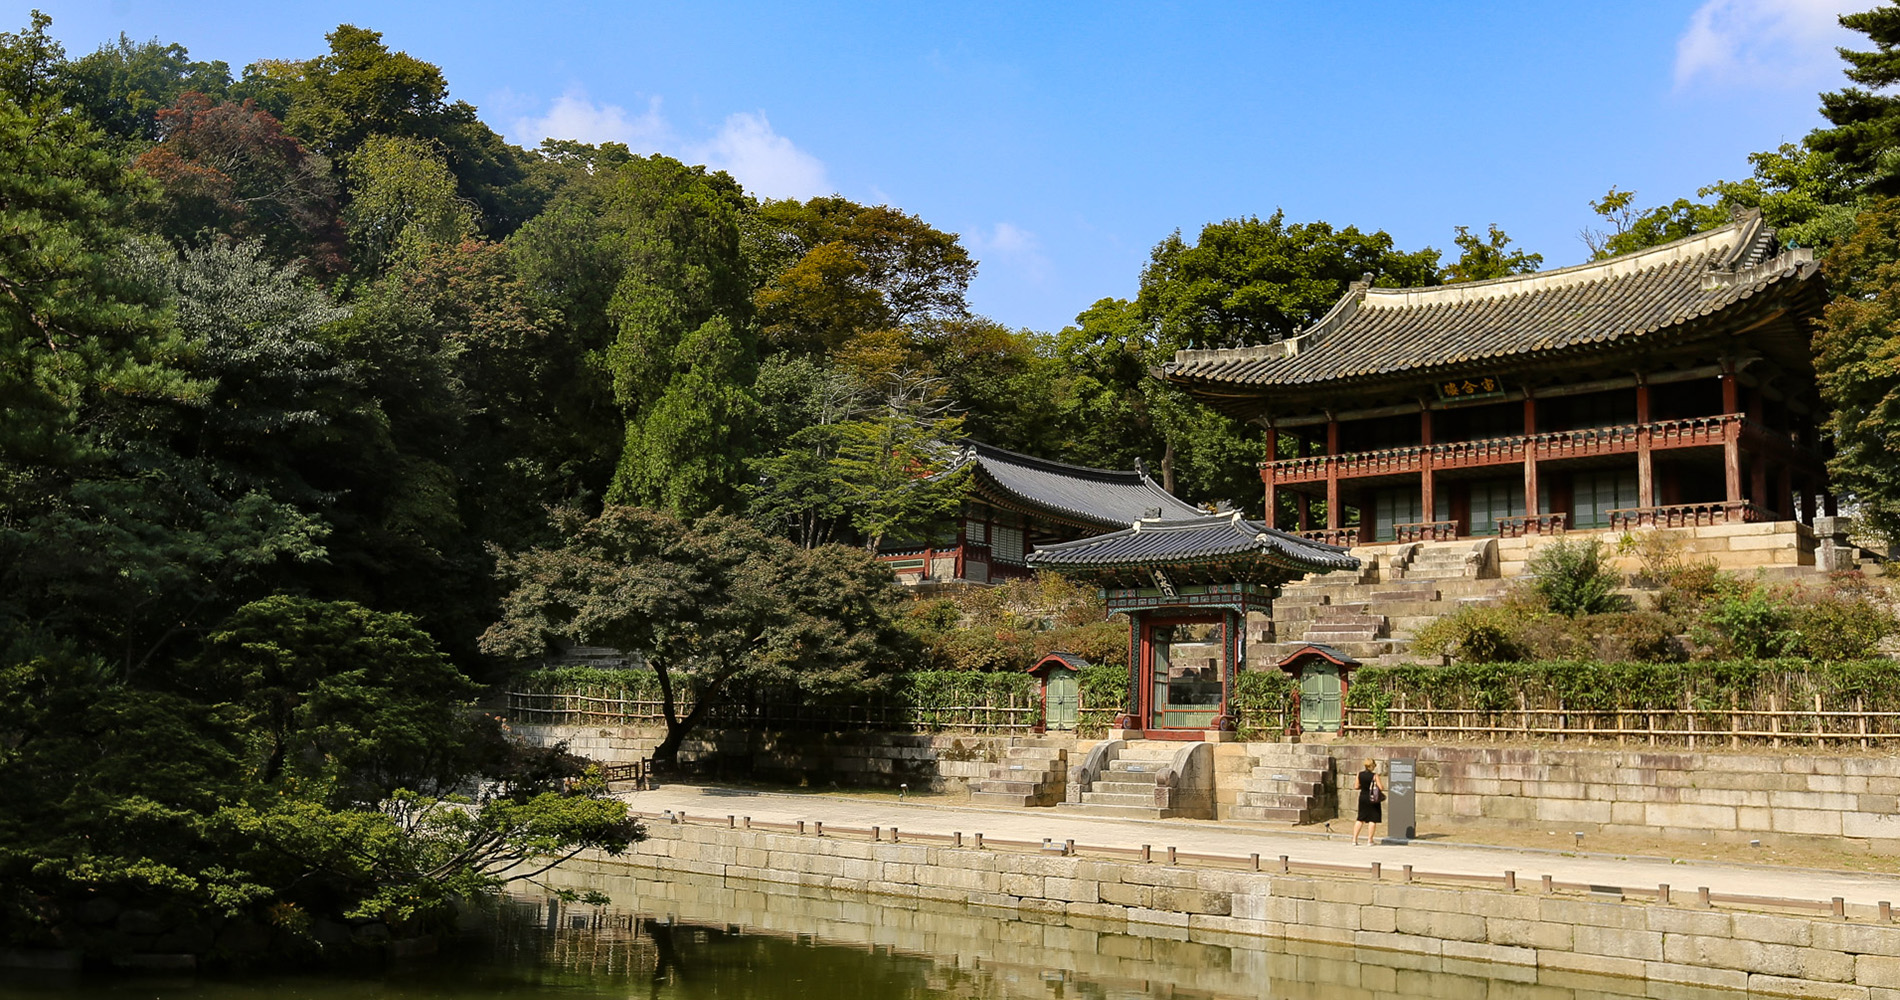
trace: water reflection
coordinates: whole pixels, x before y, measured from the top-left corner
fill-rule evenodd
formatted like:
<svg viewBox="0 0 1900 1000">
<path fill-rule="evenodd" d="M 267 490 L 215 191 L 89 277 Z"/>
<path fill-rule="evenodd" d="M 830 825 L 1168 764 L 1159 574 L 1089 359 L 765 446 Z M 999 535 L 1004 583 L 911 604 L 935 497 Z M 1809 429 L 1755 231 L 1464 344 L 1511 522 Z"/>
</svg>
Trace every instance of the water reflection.
<svg viewBox="0 0 1900 1000">
<path fill-rule="evenodd" d="M 481 929 L 442 957 L 360 977 L 286 976 L 246 980 L 180 979 L 30 980 L 0 972 L 0 1000 L 59 1000 L 101 996 L 169 1000 L 309 1000 L 513 997 L 802 1000 L 914 1000 L 1271 998 L 1275 1000 L 1632 1000 L 1643 996 L 1681 1000 L 1734 1000 L 1734 993 L 1400 954 L 1058 917 L 1033 920 L 966 906 L 680 876 L 657 880 L 579 864 L 559 873 L 561 885 L 607 892 L 613 907 L 565 905 L 551 899 L 516 897 L 506 900 Z"/>
</svg>

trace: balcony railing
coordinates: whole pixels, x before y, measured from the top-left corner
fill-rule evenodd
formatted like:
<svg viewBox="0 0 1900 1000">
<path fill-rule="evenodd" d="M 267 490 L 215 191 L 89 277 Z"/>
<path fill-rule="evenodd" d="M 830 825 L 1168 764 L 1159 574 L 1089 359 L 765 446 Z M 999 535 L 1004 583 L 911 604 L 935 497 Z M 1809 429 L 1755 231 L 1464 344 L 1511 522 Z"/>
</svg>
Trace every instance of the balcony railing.
<svg viewBox="0 0 1900 1000">
<path fill-rule="evenodd" d="M 1428 455 L 1434 471 L 1521 463 L 1530 457 L 1540 461 L 1638 452 L 1644 431 L 1648 432 L 1649 446 L 1656 450 L 1719 446 L 1746 432 L 1764 446 L 1795 458 L 1806 455 L 1785 438 L 1734 414 L 1572 430 L 1421 446 L 1410 446 L 1346 453 L 1334 456 L 1309 456 L 1262 463 L 1277 484 L 1322 481 L 1332 476 L 1343 479 L 1422 472 Z"/>
<path fill-rule="evenodd" d="M 1567 515 L 1563 513 L 1549 513 L 1545 514 L 1508 516 L 1495 519 L 1500 538 L 1516 538 L 1528 535 L 1557 535 L 1565 533 L 1567 522 Z"/>
<path fill-rule="evenodd" d="M 1424 522 L 1394 524 L 1393 529 L 1396 542 L 1447 541 L 1455 540 L 1458 536 L 1459 521 L 1430 521 Z"/>
<path fill-rule="evenodd" d="M 1349 547 L 1357 543 L 1360 531 L 1356 525 L 1337 529 L 1316 529 L 1295 532 L 1298 536 L 1327 544 Z"/>
<path fill-rule="evenodd" d="M 1713 502 L 1616 509 L 1608 512 L 1611 530 L 1627 530 L 1639 527 L 1654 527 L 1673 528 L 1738 523 L 1757 523 L 1775 520 L 1774 513 L 1747 501 L 1719 501 Z"/>
</svg>

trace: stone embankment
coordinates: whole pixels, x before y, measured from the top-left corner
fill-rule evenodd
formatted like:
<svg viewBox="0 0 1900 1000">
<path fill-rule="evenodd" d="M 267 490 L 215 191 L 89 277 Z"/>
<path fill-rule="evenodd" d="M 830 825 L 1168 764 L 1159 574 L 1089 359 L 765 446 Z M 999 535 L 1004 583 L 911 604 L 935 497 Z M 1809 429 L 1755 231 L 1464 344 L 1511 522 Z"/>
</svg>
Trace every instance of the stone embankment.
<svg viewBox="0 0 1900 1000">
<path fill-rule="evenodd" d="M 1537 885 L 1515 888 L 1447 887 L 1346 875 L 1280 874 L 1026 852 L 657 822 L 648 841 L 621 858 L 589 860 L 654 874 L 679 873 L 974 905 L 1026 917 L 1053 915 L 1322 943 L 1499 965 L 1617 976 L 1663 984 L 1691 984 L 1770 995 L 1868 1000 L 1900 1000 L 1900 925 L 1863 919 L 1713 909 L 1679 896 L 1669 903 L 1543 892 Z"/>
</svg>

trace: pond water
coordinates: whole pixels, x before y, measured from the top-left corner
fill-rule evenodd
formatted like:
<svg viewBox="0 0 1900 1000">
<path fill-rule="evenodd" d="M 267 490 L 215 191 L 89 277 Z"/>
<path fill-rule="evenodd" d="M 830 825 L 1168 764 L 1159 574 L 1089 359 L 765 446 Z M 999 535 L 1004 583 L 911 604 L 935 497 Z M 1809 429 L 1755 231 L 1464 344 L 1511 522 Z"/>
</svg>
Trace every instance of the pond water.
<svg viewBox="0 0 1900 1000">
<path fill-rule="evenodd" d="M 802 998 L 933 1000 L 1007 998 L 1272 998 L 1276 1000 L 1391 1000 L 1396 997 L 1471 1000 L 1619 1000 L 1662 995 L 1678 1000 L 1733 1000 L 1735 993 L 1673 986 L 1654 994 L 1639 982 L 1390 953 L 1269 941 L 1245 936 L 1140 928 L 1075 919 L 1021 920 L 967 907 L 688 877 L 657 881 L 582 869 L 562 875 L 570 885 L 607 891 L 615 905 L 599 908 L 517 896 L 503 904 L 488 927 L 432 958 L 366 976 L 308 975 L 231 979 L 159 977 L 71 979 L 0 976 L 0 1000 L 66 1000 L 81 997 L 226 1000 L 308 1000 L 514 997 L 792 1000 Z"/>
</svg>

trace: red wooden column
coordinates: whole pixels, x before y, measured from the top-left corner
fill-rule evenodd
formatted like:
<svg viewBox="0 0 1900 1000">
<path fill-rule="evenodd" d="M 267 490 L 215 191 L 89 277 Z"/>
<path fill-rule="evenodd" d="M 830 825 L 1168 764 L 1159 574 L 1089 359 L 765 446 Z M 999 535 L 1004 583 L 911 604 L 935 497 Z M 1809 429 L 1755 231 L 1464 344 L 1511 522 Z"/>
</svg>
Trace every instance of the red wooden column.
<svg viewBox="0 0 1900 1000">
<path fill-rule="evenodd" d="M 1536 433 L 1536 413 L 1535 400 L 1527 393 L 1524 403 L 1524 432 L 1526 440 L 1524 446 L 1524 495 L 1525 513 L 1533 518 L 1540 514 L 1538 496 L 1538 473 L 1534 445 L 1531 439 Z"/>
<path fill-rule="evenodd" d="M 1639 383 L 1636 387 L 1636 420 L 1638 425 L 1637 444 L 1637 463 L 1639 494 L 1638 505 L 1646 508 L 1656 506 L 1651 448 L 1651 435 L 1649 425 L 1651 418 L 1649 386 L 1639 377 Z"/>
<path fill-rule="evenodd" d="M 1742 498 L 1741 466 L 1739 445 L 1740 431 L 1740 422 L 1730 421 L 1724 425 L 1724 455 L 1726 499 L 1729 503 L 1739 502 Z M 1719 376 L 1722 395 L 1722 410 L 1725 415 L 1737 414 L 1740 409 L 1738 387 L 1734 373 L 1728 370 Z"/>
<path fill-rule="evenodd" d="M 1264 483 L 1265 503 L 1264 523 L 1270 528 L 1277 527 L 1276 515 L 1277 513 L 1276 470 L 1278 435 L 1273 425 L 1269 422 L 1266 437 L 1265 461 L 1260 472 Z"/>
<path fill-rule="evenodd" d="M 1339 427 L 1337 421 L 1329 417 L 1327 424 L 1327 450 L 1328 460 L 1326 471 L 1327 529 L 1336 530 L 1342 527 L 1342 516 L 1339 503 L 1340 495 L 1336 457 L 1339 453 Z"/>
<path fill-rule="evenodd" d="M 1435 521 L 1435 477 L 1432 452 L 1433 439 L 1432 412 L 1429 408 L 1421 408 L 1421 490 L 1422 508 L 1421 521 Z"/>
<path fill-rule="evenodd" d="M 1757 453 L 1750 456 L 1749 465 L 1750 469 L 1749 500 L 1764 508 L 1773 507 L 1768 487 L 1766 457 L 1762 454 Z M 1749 421 L 1759 427 L 1763 420 L 1763 398 L 1760 388 L 1750 388 L 1747 397 L 1746 415 Z"/>
</svg>

